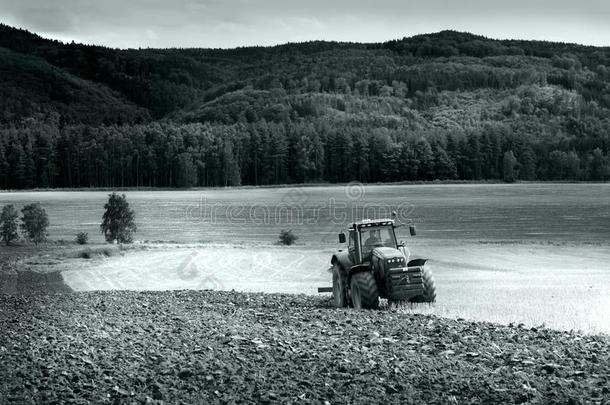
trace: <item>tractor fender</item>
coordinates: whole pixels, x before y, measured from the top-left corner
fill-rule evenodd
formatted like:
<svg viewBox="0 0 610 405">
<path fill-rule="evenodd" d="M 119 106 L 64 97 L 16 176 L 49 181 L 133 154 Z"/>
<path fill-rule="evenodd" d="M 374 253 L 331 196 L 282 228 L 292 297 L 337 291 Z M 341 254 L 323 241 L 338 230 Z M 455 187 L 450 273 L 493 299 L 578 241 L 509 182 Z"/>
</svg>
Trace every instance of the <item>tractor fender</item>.
<svg viewBox="0 0 610 405">
<path fill-rule="evenodd" d="M 408 262 L 407 267 L 424 266 L 425 264 L 429 259 L 417 258 L 418 259 L 413 259 Z"/>
<path fill-rule="evenodd" d="M 351 279 L 353 275 L 358 273 L 371 271 L 371 266 L 368 264 L 362 264 L 353 266 L 349 269 L 348 278 L 347 280 L 348 286 L 351 285 Z"/>
<path fill-rule="evenodd" d="M 333 266 L 338 263 L 339 265 L 344 271 L 351 268 L 352 264 L 349 258 L 348 252 L 338 252 L 334 254 L 333 255 L 331 259 L 331 263 Z"/>
</svg>

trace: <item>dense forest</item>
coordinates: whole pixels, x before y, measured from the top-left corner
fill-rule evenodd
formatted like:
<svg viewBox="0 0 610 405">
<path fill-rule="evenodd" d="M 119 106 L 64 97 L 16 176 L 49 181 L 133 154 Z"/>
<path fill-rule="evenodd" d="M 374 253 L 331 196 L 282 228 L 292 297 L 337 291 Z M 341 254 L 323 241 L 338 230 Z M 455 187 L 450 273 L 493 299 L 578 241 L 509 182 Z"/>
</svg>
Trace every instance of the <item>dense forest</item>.
<svg viewBox="0 0 610 405">
<path fill-rule="evenodd" d="M 317 42 L 231 49 L 114 49 L 48 40 L 26 31 L 0 24 L 0 189 L 62 187 L 175 187 L 253 185 L 310 182 L 342 182 L 356 180 L 367 182 L 448 179 L 481 180 L 606 180 L 610 178 L 610 48 L 533 41 L 493 40 L 471 34 L 449 31 L 375 44 Z"/>
</svg>

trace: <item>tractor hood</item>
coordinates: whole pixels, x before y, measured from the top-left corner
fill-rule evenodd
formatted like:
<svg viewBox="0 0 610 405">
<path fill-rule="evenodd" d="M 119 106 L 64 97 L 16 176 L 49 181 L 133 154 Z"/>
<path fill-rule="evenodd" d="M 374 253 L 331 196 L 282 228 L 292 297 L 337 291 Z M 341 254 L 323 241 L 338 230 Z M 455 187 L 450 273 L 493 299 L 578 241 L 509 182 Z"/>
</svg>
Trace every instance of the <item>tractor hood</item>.
<svg viewBox="0 0 610 405">
<path fill-rule="evenodd" d="M 397 249 L 389 247 L 378 247 L 373 250 L 373 255 L 377 256 L 378 258 L 383 260 L 388 259 L 404 258 L 402 252 Z"/>
</svg>

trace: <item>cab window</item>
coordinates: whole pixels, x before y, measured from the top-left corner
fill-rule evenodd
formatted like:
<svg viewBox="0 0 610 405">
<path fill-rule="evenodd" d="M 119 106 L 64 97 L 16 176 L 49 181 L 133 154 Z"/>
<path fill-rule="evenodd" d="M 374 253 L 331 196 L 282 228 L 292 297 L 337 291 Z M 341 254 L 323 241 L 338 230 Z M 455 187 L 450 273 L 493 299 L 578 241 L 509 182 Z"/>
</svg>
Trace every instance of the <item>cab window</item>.
<svg viewBox="0 0 610 405">
<path fill-rule="evenodd" d="M 376 247 L 391 247 L 396 248 L 396 241 L 392 226 L 385 225 L 381 226 L 371 226 L 361 229 L 361 241 L 363 254 L 368 254 Z"/>
</svg>

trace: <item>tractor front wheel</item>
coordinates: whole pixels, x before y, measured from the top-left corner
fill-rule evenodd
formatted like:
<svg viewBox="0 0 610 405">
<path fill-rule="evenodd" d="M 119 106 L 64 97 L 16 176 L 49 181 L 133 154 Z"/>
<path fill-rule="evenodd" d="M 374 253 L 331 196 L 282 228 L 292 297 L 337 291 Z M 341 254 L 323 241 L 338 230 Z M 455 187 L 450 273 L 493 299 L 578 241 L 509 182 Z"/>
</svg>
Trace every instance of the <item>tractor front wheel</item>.
<svg viewBox="0 0 610 405">
<path fill-rule="evenodd" d="M 371 272 L 366 271 L 352 275 L 350 286 L 351 297 L 354 308 L 359 309 L 377 309 L 379 305 L 379 295 L 376 282 Z"/>
<path fill-rule="evenodd" d="M 332 279 L 333 289 L 333 298 L 335 307 L 340 308 L 347 307 L 347 298 L 345 290 L 345 281 L 342 280 L 341 269 L 337 263 L 333 267 L 333 275 Z"/>
<path fill-rule="evenodd" d="M 410 302 L 427 303 L 431 303 L 435 302 L 436 298 L 436 291 L 434 279 L 431 272 L 430 268 L 427 266 L 423 266 L 422 271 L 422 278 L 424 290 L 423 294 L 415 297 Z"/>
</svg>

